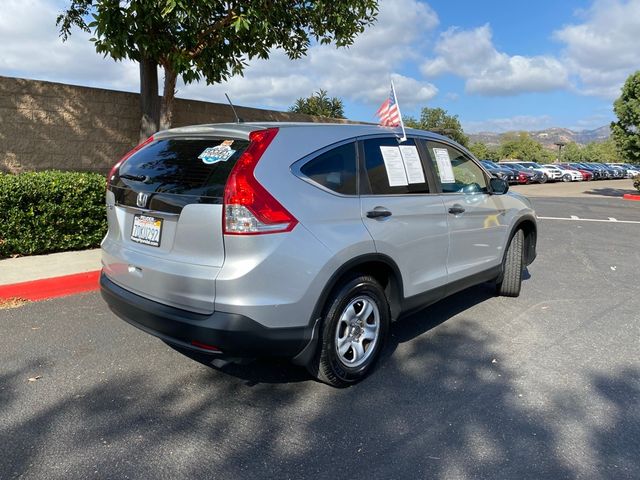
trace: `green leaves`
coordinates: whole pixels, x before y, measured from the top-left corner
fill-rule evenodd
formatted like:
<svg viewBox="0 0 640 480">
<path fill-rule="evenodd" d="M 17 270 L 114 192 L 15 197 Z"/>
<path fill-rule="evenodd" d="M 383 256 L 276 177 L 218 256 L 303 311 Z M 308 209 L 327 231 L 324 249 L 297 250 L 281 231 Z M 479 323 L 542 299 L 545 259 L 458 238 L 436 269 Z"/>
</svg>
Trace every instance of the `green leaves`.
<svg viewBox="0 0 640 480">
<path fill-rule="evenodd" d="M 619 121 L 611 123 L 611 130 L 612 136 L 619 151 L 624 160 L 636 163 L 640 163 L 640 71 L 638 71 L 628 77 L 623 87 L 621 95 L 614 103 L 614 111 Z"/>
<path fill-rule="evenodd" d="M 271 49 L 280 48 L 292 59 L 305 55 L 312 39 L 324 43 L 334 43 L 338 46 L 349 46 L 360 32 L 375 21 L 378 9 L 377 0 L 320 0 L 312 2 L 305 0 L 245 0 L 241 1 L 203 0 L 129 0 L 125 2 L 118 0 L 70 0 L 69 8 L 56 20 L 62 36 L 66 38 L 74 26 L 91 32 L 96 50 L 117 60 L 126 58 L 138 60 L 143 56 L 156 61 L 160 65 L 167 65 L 188 83 L 202 77 L 209 83 L 218 83 L 233 75 L 242 74 L 248 58 L 268 58 Z M 88 24 L 86 18 L 93 18 Z"/>
<path fill-rule="evenodd" d="M 446 110 L 439 108 L 434 108 L 424 107 L 421 112 L 421 116 L 419 121 L 410 117 L 405 120 L 405 125 L 410 127 L 435 132 L 447 136 L 462 145 L 467 146 L 469 138 L 465 135 L 457 115 L 449 115 Z"/>
<path fill-rule="evenodd" d="M 334 118 L 344 118 L 344 108 L 342 100 L 336 97 L 329 98 L 326 91 L 321 89 L 308 98 L 298 98 L 293 106 L 288 109 L 292 112 Z"/>
<path fill-rule="evenodd" d="M 91 173 L 48 171 L 47 172 L 27 173 L 16 175 L 0 174 L 0 258 L 16 254 L 25 255 L 41 254 L 59 251 L 97 247 L 106 232 L 106 218 L 104 201 L 105 181 L 102 175 Z"/>
</svg>

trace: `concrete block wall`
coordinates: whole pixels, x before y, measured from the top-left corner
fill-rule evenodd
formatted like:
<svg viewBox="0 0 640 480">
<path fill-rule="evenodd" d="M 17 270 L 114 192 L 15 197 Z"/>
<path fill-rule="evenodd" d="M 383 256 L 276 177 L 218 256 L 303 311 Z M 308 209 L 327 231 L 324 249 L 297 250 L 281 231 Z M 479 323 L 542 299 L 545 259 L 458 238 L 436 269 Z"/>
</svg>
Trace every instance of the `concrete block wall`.
<svg viewBox="0 0 640 480">
<path fill-rule="evenodd" d="M 62 84 L 0 76 L 0 171 L 13 173 L 52 169 L 101 172 L 106 173 L 114 163 L 137 143 L 141 115 L 138 94 Z M 174 114 L 174 126 L 208 123 L 231 122 L 235 120 L 229 105 L 190 100 L 176 99 Z M 236 107 L 240 117 L 247 121 L 334 121 L 338 120 L 291 113 L 243 107 Z"/>
</svg>

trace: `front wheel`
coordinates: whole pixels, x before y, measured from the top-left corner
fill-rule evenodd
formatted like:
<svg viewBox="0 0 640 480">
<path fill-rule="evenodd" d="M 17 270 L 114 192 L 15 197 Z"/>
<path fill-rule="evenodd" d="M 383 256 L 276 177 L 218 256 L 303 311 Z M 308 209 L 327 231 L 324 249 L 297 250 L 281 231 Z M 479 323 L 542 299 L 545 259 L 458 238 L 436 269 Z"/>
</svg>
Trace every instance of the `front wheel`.
<svg viewBox="0 0 640 480">
<path fill-rule="evenodd" d="M 540 185 L 541 184 L 545 184 L 548 180 L 548 176 L 545 174 L 543 174 L 539 180 Z"/>
<path fill-rule="evenodd" d="M 570 174 L 564 174 L 562 178 L 563 182 L 571 182 L 572 180 L 572 178 Z"/>
<path fill-rule="evenodd" d="M 367 275 L 361 275 L 344 282 L 328 301 L 324 312 L 319 349 L 315 357 L 308 366 L 310 373 L 324 383 L 338 387 L 346 387 L 359 381 L 368 375 L 378 358 L 387 335 L 390 321 L 389 305 L 383 290 L 375 278 Z"/>
<path fill-rule="evenodd" d="M 516 297 L 519 296 L 521 288 L 522 274 L 524 267 L 524 234 L 522 230 L 518 230 L 512 238 L 506 252 L 503 267 L 503 276 L 500 282 L 496 283 L 497 293 L 502 296 Z"/>
</svg>

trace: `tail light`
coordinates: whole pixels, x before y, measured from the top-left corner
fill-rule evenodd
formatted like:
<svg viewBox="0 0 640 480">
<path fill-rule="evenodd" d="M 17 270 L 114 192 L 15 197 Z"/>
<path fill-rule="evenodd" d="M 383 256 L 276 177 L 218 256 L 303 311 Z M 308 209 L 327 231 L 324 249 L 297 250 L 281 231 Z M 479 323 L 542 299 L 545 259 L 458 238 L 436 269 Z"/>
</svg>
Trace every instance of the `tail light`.
<svg viewBox="0 0 640 480">
<path fill-rule="evenodd" d="M 224 198 L 224 218 L 223 229 L 225 234 L 234 235 L 250 235 L 285 232 L 291 231 L 298 222 L 256 179 L 254 173 L 256 165 L 278 132 L 278 128 L 271 128 L 263 130 L 255 131 L 249 135 L 250 143 L 233 168 L 225 185 Z"/>
<path fill-rule="evenodd" d="M 138 151 L 153 141 L 155 137 L 151 136 L 146 140 L 139 144 L 123 156 L 111 169 L 107 177 L 107 188 L 109 188 L 111 182 L 114 178 L 119 169 L 125 161 Z"/>
</svg>

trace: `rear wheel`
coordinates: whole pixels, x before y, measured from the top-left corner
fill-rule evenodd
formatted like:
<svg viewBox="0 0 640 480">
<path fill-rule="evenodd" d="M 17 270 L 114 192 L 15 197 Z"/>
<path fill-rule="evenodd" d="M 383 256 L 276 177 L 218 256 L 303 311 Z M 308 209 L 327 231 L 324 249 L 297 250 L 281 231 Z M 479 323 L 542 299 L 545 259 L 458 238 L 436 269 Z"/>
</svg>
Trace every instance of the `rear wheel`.
<svg viewBox="0 0 640 480">
<path fill-rule="evenodd" d="M 497 293 L 502 296 L 516 297 L 520 295 L 523 267 L 524 269 L 524 234 L 522 230 L 518 230 L 512 238 L 506 253 L 503 266 L 503 276 L 500 282 L 496 283 Z"/>
<path fill-rule="evenodd" d="M 562 178 L 563 182 L 571 182 L 572 180 L 572 178 L 570 174 L 564 174 Z"/>
<path fill-rule="evenodd" d="M 308 367 L 309 372 L 321 381 L 336 387 L 345 387 L 355 383 L 362 379 L 370 372 L 379 356 L 387 335 L 390 319 L 389 306 L 383 290 L 379 283 L 371 276 L 361 275 L 344 282 L 329 300 L 326 306 L 318 351 Z"/>
</svg>

